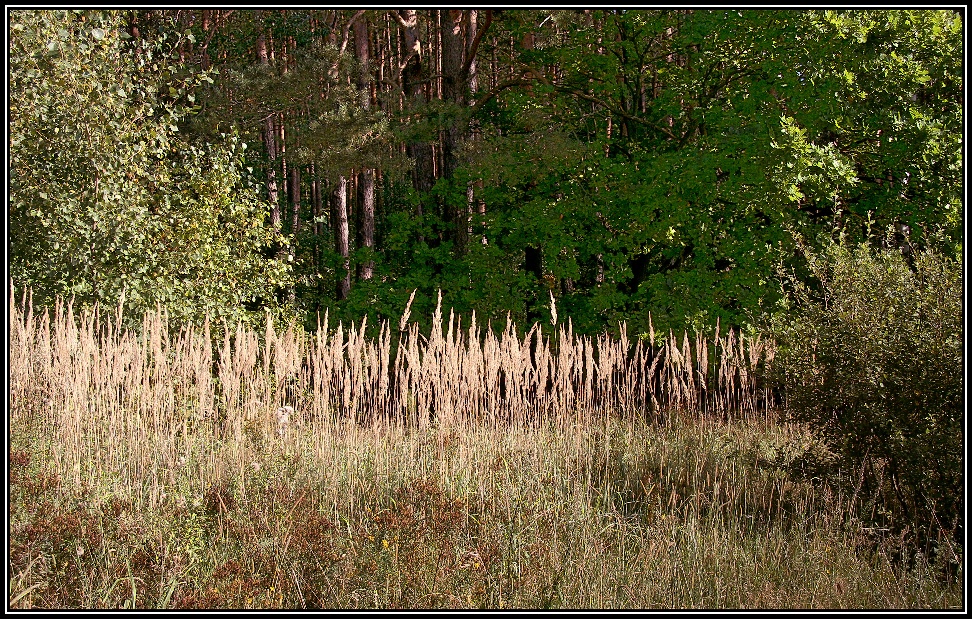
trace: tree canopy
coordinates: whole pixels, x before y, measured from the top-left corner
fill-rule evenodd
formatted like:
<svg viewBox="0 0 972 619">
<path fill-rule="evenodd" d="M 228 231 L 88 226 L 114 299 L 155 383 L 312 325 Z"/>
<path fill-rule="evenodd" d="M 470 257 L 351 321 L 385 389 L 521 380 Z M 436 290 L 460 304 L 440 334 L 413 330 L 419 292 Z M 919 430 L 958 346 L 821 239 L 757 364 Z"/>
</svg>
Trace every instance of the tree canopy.
<svg viewBox="0 0 972 619">
<path fill-rule="evenodd" d="M 881 239 L 890 227 L 901 249 L 924 247 L 933 237 L 944 252 L 962 252 L 963 20 L 956 10 L 285 10 L 169 9 L 128 11 L 11 10 L 8 14 L 10 90 L 10 274 L 16 286 L 31 286 L 39 299 L 72 294 L 78 301 L 116 304 L 123 294 L 132 313 L 161 303 L 187 322 L 213 318 L 256 320 L 267 310 L 315 323 L 318 315 L 398 317 L 415 288 L 414 316 L 426 320 L 441 289 L 448 304 L 488 319 L 549 322 L 551 297 L 579 331 L 597 332 L 624 320 L 636 334 L 656 330 L 756 324 L 779 309 L 781 271 L 808 272 L 795 238 Z"/>
</svg>

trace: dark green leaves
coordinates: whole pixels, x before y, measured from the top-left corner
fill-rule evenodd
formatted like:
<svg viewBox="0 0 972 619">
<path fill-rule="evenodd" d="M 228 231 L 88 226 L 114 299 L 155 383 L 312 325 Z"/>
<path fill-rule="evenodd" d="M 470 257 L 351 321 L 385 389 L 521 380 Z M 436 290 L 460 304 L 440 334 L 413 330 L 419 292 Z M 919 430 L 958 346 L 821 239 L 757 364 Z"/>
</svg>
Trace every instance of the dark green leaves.
<svg viewBox="0 0 972 619">
<path fill-rule="evenodd" d="M 892 524 L 902 529 L 907 525 L 929 540 L 961 519 L 963 429 L 962 272 L 961 264 L 931 249 L 905 257 L 898 249 L 873 250 L 866 245 L 827 242 L 821 252 L 803 246 L 816 287 L 812 288 L 791 277 L 787 282 L 793 286 L 786 312 L 776 315 L 774 334 L 780 346 L 774 369 L 785 390 L 789 408 L 796 418 L 809 424 L 838 456 L 843 473 L 852 473 L 858 491 L 865 480 L 884 507 Z M 888 245 L 893 245 L 893 231 L 889 231 Z"/>
</svg>

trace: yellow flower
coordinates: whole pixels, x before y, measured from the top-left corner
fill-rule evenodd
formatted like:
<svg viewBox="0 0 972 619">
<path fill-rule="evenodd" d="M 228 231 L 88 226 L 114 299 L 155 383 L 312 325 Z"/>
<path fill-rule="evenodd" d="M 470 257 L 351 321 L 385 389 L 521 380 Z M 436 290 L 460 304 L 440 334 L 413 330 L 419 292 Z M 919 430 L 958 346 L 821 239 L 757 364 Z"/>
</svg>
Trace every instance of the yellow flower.
<svg viewBox="0 0 972 619">
<path fill-rule="evenodd" d="M 389 543 L 387 539 L 383 539 L 382 541 L 383 547 L 387 549 L 389 547 Z"/>
</svg>

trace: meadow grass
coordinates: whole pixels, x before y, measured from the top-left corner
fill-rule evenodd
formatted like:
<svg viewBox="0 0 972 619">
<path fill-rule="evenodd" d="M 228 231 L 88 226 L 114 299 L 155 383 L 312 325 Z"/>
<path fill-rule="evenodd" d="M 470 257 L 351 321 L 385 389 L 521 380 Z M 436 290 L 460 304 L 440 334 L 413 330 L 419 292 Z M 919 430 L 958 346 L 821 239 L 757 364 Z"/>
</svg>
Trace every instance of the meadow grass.
<svg viewBox="0 0 972 619">
<path fill-rule="evenodd" d="M 856 520 L 854 501 L 813 476 L 808 457 L 821 449 L 803 427 L 780 420 L 770 395 L 751 377 L 770 346 L 731 333 L 710 343 L 668 335 L 655 347 L 620 340 L 580 338 L 564 328 L 547 340 L 534 331 L 521 341 L 511 327 L 497 335 L 437 319 L 428 337 L 403 322 L 396 338 L 384 324 L 377 339 L 365 338 L 365 324 L 306 335 L 292 328 L 254 333 L 241 328 L 214 344 L 207 330 L 169 333 L 163 311 L 146 315 L 141 331 L 129 332 L 89 311 L 75 317 L 69 304 L 35 314 L 28 300 L 11 297 L 11 373 L 9 417 L 10 607 L 27 608 L 962 608 L 962 579 L 944 580 L 921 557 L 907 566 L 896 560 L 896 542 Z"/>
</svg>

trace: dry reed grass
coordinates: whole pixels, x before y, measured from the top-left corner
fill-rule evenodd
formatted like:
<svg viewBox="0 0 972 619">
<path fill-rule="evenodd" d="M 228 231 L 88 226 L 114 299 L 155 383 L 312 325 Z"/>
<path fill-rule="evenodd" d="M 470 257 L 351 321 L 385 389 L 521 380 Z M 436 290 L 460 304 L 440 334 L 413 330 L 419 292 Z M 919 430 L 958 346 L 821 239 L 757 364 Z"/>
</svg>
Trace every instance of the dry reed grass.
<svg viewBox="0 0 972 619">
<path fill-rule="evenodd" d="M 639 340 L 580 337 L 567 324 L 546 338 L 536 326 L 521 340 L 510 323 L 498 334 L 441 314 L 441 298 L 429 337 L 402 318 L 397 334 L 386 322 L 368 339 L 366 322 L 329 329 L 327 316 L 314 334 L 267 324 L 263 333 L 229 328 L 215 345 L 207 325 L 169 333 L 164 310 L 145 314 L 140 332 L 127 331 L 97 310 L 76 314 L 70 302 L 36 313 L 27 294 L 10 294 L 10 428 L 18 443 L 11 486 L 20 498 L 11 524 L 12 592 L 19 605 L 293 608 L 298 607 L 744 607 L 939 606 L 954 603 L 955 593 L 926 580 L 898 576 L 889 562 L 856 557 L 868 540 L 847 524 L 846 499 L 787 476 L 776 466 L 806 452 L 808 437 L 801 429 L 775 423 L 771 396 L 757 378 L 773 346 L 732 331 L 707 343 L 700 335 Z M 54 562 L 71 566 L 65 576 L 55 571 Z"/>
<path fill-rule="evenodd" d="M 452 311 L 444 324 L 441 292 L 428 337 L 408 322 L 411 299 L 396 334 L 386 320 L 375 339 L 367 337 L 367 317 L 359 324 L 330 326 L 327 317 L 311 335 L 291 324 L 279 331 L 268 317 L 264 332 L 225 328 L 221 344 L 213 345 L 209 323 L 170 334 L 165 309 L 145 313 L 140 333 L 123 329 L 118 319 L 105 319 L 99 307 L 76 315 L 72 303 L 59 301 L 51 311 L 36 313 L 26 292 L 18 299 L 10 286 L 10 390 L 13 415 L 33 413 L 71 439 L 63 446 L 64 452 L 80 453 L 84 436 L 89 448 L 106 453 L 105 468 L 133 482 L 134 471 L 171 469 L 191 456 L 195 436 L 210 436 L 230 452 L 214 458 L 213 465 L 229 456 L 241 467 L 246 459 L 239 450 L 247 433 L 262 440 L 282 427 L 276 412 L 290 405 L 287 427 L 320 428 L 322 424 L 352 421 L 365 426 L 401 425 L 423 430 L 429 426 L 468 428 L 478 423 L 524 425 L 553 423 L 563 427 L 606 414 L 661 419 L 675 411 L 704 416 L 750 415 L 773 407 L 773 393 L 759 380 L 763 366 L 773 357 L 773 343 L 732 330 L 708 342 L 701 334 L 630 339 L 623 324 L 619 340 L 606 334 L 593 338 L 575 335 L 570 321 L 546 337 L 536 323 L 521 340 L 509 319 L 501 333 L 477 324 L 474 312 L 466 329 Z M 133 446 L 154 445 L 154 450 L 140 449 L 131 453 Z M 83 474 L 75 459 L 74 479 Z"/>
</svg>

